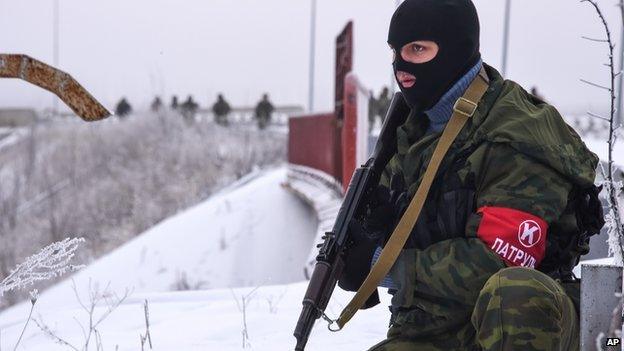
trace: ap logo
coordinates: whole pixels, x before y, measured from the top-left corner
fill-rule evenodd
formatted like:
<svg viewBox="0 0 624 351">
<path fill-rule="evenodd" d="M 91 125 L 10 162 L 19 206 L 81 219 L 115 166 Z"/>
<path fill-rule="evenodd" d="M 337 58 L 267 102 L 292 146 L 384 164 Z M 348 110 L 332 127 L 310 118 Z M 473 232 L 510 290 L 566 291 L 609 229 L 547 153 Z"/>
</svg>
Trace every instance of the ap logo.
<svg viewBox="0 0 624 351">
<path fill-rule="evenodd" d="M 526 220 L 520 224 L 518 234 L 518 240 L 524 247 L 529 248 L 535 246 L 540 240 L 542 235 L 542 231 L 540 225 L 536 222 L 532 220 Z"/>
</svg>

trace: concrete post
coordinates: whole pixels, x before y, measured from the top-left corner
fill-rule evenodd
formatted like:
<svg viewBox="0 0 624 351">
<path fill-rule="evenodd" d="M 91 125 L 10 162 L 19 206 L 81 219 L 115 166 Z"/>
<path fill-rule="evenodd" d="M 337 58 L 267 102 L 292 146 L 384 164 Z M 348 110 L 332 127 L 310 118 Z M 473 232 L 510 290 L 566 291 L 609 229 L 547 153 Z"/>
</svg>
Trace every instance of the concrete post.
<svg viewBox="0 0 624 351">
<path fill-rule="evenodd" d="M 622 267 L 610 265 L 588 264 L 583 264 L 581 277 L 580 328 L 581 333 L 580 337 L 581 347 L 581 351 L 591 351 L 596 350 L 596 340 L 600 333 L 607 333 L 611 324 L 613 310 L 620 300 L 615 294 L 622 292 Z M 603 342 L 602 350 L 609 350 Z"/>
</svg>

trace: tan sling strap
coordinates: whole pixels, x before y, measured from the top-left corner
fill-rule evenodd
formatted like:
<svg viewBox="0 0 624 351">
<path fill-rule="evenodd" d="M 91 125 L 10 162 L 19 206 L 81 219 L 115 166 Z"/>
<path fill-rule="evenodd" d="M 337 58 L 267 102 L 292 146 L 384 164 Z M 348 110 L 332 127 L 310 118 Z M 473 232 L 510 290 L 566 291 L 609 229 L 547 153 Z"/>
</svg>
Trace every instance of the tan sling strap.
<svg viewBox="0 0 624 351">
<path fill-rule="evenodd" d="M 339 328 L 343 328 L 377 288 L 379 284 L 388 273 L 398 257 L 408 238 L 419 216 L 428 195 L 431 186 L 442 161 L 454 141 L 467 122 L 474 114 L 481 99 L 489 87 L 489 80 L 483 67 L 479 74 L 472 82 L 463 96 L 457 100 L 453 108 L 453 114 L 438 142 L 421 182 L 409 206 L 400 220 L 382 251 L 377 261 L 373 266 L 365 280 L 350 302 L 345 308 L 336 322 Z"/>
</svg>

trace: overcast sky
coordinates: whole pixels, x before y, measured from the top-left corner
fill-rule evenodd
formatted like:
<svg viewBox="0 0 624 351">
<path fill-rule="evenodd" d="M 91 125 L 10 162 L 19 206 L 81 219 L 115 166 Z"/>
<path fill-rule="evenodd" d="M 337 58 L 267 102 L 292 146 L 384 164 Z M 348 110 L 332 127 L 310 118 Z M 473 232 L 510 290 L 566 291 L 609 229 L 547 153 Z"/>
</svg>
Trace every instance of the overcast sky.
<svg viewBox="0 0 624 351">
<path fill-rule="evenodd" d="M 112 108 L 120 96 L 125 96 L 139 108 L 146 107 L 155 94 L 163 95 L 168 103 L 172 93 L 184 98 L 190 93 L 203 105 L 211 104 L 219 91 L 234 105 L 253 105 L 266 90 L 277 104 L 307 104 L 308 82 L 310 0 L 61 0 L 60 38 L 60 67 L 74 76 L 107 106 Z M 581 36 L 602 37 L 602 28 L 591 7 L 576 0 L 512 0 L 511 42 L 507 76 L 529 88 L 536 84 L 543 95 L 565 112 L 582 112 L 589 108 L 601 110 L 607 107 L 608 98 L 604 92 L 579 83 L 580 77 L 607 84 L 607 49 L 604 44 L 587 42 Z M 395 5 L 395 0 L 318 0 L 315 90 L 315 111 L 333 109 L 334 40 L 336 36 L 349 19 L 353 19 L 355 27 L 355 70 L 363 84 L 376 92 L 391 80 L 390 55 L 386 42 L 388 24 Z M 53 0 L 0 0 L 0 52 L 28 54 L 47 62 L 52 62 Z M 487 63 L 500 69 L 504 7 L 504 0 L 475 0 L 482 23 L 482 54 Z M 0 84 L 0 107 L 49 107 L 53 102 L 50 94 L 15 80 L 2 80 Z M 621 21 L 615 0 L 599 0 L 614 31 L 619 50 Z"/>
</svg>

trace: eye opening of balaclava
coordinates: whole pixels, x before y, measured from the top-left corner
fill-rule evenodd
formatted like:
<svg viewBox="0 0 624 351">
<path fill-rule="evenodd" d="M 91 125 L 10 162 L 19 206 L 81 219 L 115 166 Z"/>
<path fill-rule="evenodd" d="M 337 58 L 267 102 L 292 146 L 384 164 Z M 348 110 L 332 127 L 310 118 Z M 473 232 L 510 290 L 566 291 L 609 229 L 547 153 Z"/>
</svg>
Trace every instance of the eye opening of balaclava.
<svg viewBox="0 0 624 351">
<path fill-rule="evenodd" d="M 405 0 L 396 10 L 391 20 L 388 37 L 388 43 L 395 51 L 395 60 L 393 64 L 395 79 L 398 71 L 410 73 L 416 77 L 416 83 L 411 88 L 405 88 L 398 82 L 400 88 L 410 106 L 414 109 L 424 111 L 434 106 L 449 88 L 480 60 L 479 46 L 480 27 L 477 12 L 471 0 Z M 430 61 L 418 64 L 405 61 L 401 55 L 401 50 L 405 45 L 415 41 L 433 41 L 440 47 L 436 56 Z"/>
</svg>

